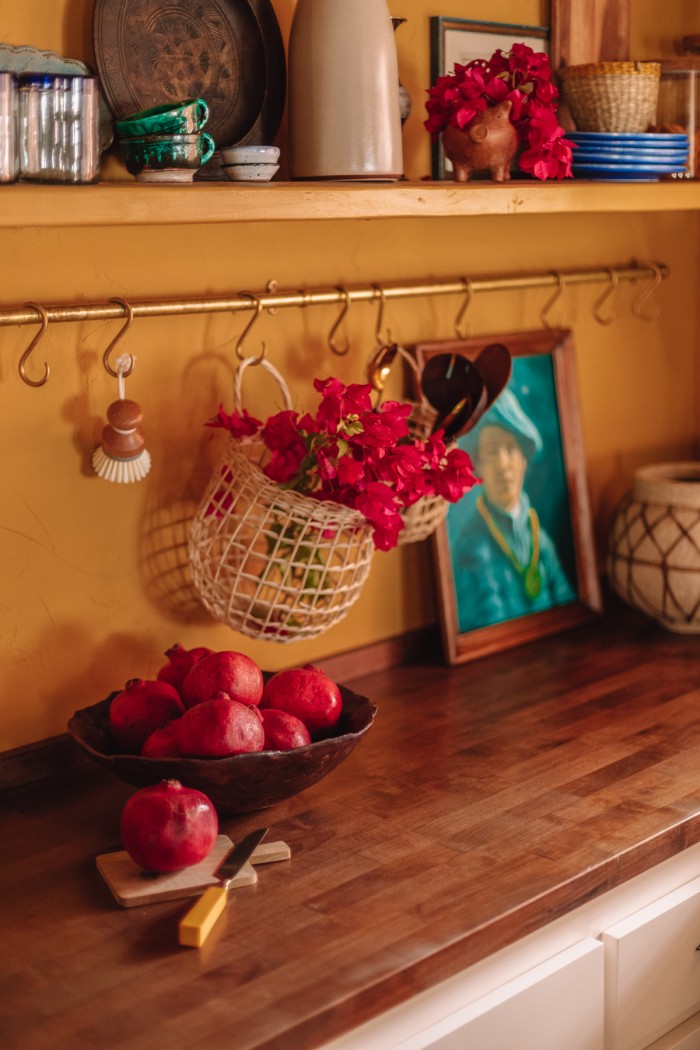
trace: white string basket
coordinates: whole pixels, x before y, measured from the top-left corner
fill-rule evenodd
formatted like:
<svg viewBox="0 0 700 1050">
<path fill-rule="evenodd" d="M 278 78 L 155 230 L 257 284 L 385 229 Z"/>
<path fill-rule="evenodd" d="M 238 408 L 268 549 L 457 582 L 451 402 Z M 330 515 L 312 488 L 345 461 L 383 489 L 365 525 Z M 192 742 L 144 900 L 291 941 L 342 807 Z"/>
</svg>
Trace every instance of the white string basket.
<svg viewBox="0 0 700 1050">
<path fill-rule="evenodd" d="M 188 548 L 195 590 L 210 614 L 244 635 L 284 643 L 314 637 L 340 621 L 358 598 L 368 575 L 375 549 L 370 525 L 361 513 L 330 501 L 322 501 L 282 488 L 263 473 L 265 446 L 231 438 L 221 461 L 212 476 L 193 520 Z M 273 373 L 288 397 L 282 376 L 264 358 L 260 363 Z"/>
<path fill-rule="evenodd" d="M 449 503 L 442 496 L 434 495 L 422 497 L 413 504 L 402 511 L 404 526 L 398 537 L 398 546 L 421 541 L 431 536 L 448 515 Z M 407 402 L 412 404 L 412 413 L 407 419 L 410 437 L 424 440 L 431 435 L 437 416 L 436 411 L 423 396 L 419 402 Z M 420 384 L 417 365 L 411 354 L 400 345 L 397 352 L 416 376 L 418 385 Z"/>
<path fill-rule="evenodd" d="M 421 541 L 429 537 L 447 517 L 449 502 L 439 495 L 422 497 L 413 504 L 402 511 L 404 526 L 398 537 L 398 546 Z M 408 421 L 409 432 L 413 438 L 426 439 L 430 434 L 438 413 L 423 399 L 421 402 L 412 402 L 413 409 Z"/>
</svg>

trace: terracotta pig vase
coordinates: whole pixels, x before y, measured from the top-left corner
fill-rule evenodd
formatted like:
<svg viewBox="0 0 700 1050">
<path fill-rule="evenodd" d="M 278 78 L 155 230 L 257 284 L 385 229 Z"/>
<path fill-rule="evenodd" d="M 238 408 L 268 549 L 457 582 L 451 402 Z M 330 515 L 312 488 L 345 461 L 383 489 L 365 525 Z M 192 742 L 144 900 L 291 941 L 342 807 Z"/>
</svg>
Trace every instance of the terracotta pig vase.
<svg viewBox="0 0 700 1050">
<path fill-rule="evenodd" d="M 449 126 L 442 133 L 443 149 L 453 166 L 455 182 L 467 182 L 473 172 L 489 171 L 494 181 L 502 182 L 510 179 L 510 164 L 517 151 L 519 143 L 517 132 L 509 120 L 512 103 L 508 99 L 480 113 L 465 129 Z"/>
</svg>

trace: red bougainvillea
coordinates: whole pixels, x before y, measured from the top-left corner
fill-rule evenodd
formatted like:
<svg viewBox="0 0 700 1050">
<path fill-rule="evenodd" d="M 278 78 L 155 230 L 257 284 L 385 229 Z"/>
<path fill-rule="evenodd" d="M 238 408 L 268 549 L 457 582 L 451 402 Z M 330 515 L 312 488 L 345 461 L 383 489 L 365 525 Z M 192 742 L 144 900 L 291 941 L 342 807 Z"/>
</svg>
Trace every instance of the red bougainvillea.
<svg viewBox="0 0 700 1050">
<path fill-rule="evenodd" d="M 455 64 L 453 73 L 438 78 L 434 86 L 429 89 L 426 107 L 429 115 L 424 124 L 434 142 L 448 125 L 464 128 L 485 109 L 507 99 L 512 102 L 510 119 L 517 131 L 523 148 L 518 159 L 520 170 L 542 179 L 571 177 L 572 145 L 565 137 L 564 129 L 559 125 L 556 113 L 558 91 L 551 78 L 551 70 L 548 56 L 522 44 L 514 43 L 509 51 L 496 50 L 489 60 L 475 59 L 463 65 Z"/>
<path fill-rule="evenodd" d="M 344 384 L 337 379 L 314 380 L 314 387 L 322 396 L 315 416 L 284 409 L 263 423 L 246 412 L 227 414 L 221 406 L 217 415 L 205 425 L 227 430 L 236 438 L 258 437 L 272 454 L 262 471 L 281 486 L 324 500 L 330 500 L 360 511 L 372 526 L 375 546 L 384 551 L 396 546 L 403 523 L 401 511 L 425 496 L 440 495 L 450 502 L 457 502 L 476 482 L 469 454 L 456 447 L 446 447 L 441 430 L 421 440 L 410 435 L 407 421 L 413 406 L 390 400 L 374 408 L 370 402 L 371 385 Z"/>
</svg>

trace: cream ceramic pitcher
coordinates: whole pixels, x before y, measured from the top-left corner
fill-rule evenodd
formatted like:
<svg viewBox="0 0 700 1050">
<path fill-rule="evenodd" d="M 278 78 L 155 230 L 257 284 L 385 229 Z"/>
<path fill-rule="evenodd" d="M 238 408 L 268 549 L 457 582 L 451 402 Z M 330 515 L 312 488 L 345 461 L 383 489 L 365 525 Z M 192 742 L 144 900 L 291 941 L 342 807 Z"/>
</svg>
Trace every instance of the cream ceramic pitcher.
<svg viewBox="0 0 700 1050">
<path fill-rule="evenodd" d="M 400 179 L 403 171 L 400 106 L 397 88 L 398 72 L 394 31 L 386 0 L 298 0 L 291 28 L 289 50 L 289 171 L 292 179 L 372 180 L 391 181 Z"/>
</svg>

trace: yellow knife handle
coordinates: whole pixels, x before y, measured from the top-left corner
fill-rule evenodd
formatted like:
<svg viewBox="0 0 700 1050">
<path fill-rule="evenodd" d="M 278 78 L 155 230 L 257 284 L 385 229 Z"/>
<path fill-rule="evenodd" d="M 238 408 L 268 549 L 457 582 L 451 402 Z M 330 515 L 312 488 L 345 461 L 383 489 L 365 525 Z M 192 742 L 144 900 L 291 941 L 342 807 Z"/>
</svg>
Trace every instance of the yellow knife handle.
<svg viewBox="0 0 700 1050">
<path fill-rule="evenodd" d="M 179 928 L 179 944 L 184 946 L 201 947 L 224 910 L 227 902 L 227 888 L 220 886 L 214 886 L 208 888 L 195 904 L 180 921 Z"/>
</svg>

